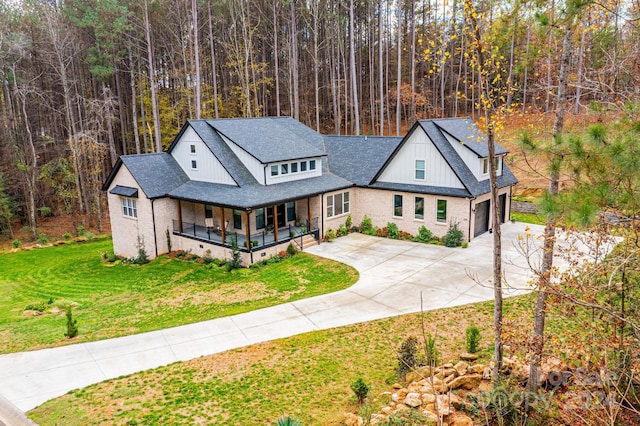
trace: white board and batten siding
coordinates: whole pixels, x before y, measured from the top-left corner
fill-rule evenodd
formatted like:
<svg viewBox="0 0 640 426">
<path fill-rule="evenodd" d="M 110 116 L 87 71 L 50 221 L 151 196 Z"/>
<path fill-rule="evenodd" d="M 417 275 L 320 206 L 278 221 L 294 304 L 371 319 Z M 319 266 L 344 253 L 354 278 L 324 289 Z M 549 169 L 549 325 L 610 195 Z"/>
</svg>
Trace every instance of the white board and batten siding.
<svg viewBox="0 0 640 426">
<path fill-rule="evenodd" d="M 479 182 L 490 178 L 488 173 L 483 173 L 483 162 L 485 158 L 480 157 L 465 145 L 463 141 L 461 142 L 444 132 L 445 137 L 454 148 Z M 497 174 L 499 177 L 502 173 L 502 169 L 501 165 L 502 161 L 502 156 L 499 156 L 500 160 L 499 161 L 500 166 Z"/>
<path fill-rule="evenodd" d="M 416 129 L 384 170 L 378 179 L 381 182 L 402 183 L 407 184 L 436 186 L 452 188 L 464 188 L 463 184 L 458 178 L 424 131 L 420 127 Z M 415 179 L 415 160 L 425 160 L 425 179 L 421 180 Z"/>
<path fill-rule="evenodd" d="M 185 131 L 171 153 L 172 155 L 191 180 L 231 185 L 237 186 L 237 184 L 223 166 L 193 129 L 189 126 Z M 195 146 L 195 152 L 191 152 L 191 145 Z M 196 161 L 196 167 L 194 168 L 192 162 Z"/>
<path fill-rule="evenodd" d="M 265 183 L 264 170 L 264 164 L 262 163 L 238 145 L 234 142 L 225 136 L 220 134 L 221 137 L 238 158 L 254 177 L 258 182 L 259 184 L 264 185 Z"/>
</svg>

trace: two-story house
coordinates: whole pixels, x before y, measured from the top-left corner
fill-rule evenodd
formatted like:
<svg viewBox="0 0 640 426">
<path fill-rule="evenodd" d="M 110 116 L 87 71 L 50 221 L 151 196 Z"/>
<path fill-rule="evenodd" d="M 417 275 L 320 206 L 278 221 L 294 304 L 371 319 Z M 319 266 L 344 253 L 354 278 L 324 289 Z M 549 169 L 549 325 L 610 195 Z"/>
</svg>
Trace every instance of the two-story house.
<svg viewBox="0 0 640 426">
<path fill-rule="evenodd" d="M 405 137 L 323 136 L 297 121 L 287 117 L 189 120 L 165 153 L 121 156 L 103 187 L 107 191 L 115 254 L 134 257 L 142 243 L 151 257 L 167 252 L 170 248 L 188 250 L 201 255 L 209 249 L 213 257 L 229 257 L 231 240 L 236 239 L 241 249 L 244 263 L 251 264 L 283 249 L 292 241 L 302 246 L 322 237 L 328 229 L 337 229 L 350 214 L 355 225 L 367 214 L 378 227 L 394 221 L 401 230 L 415 233 L 423 224 L 436 235 L 444 235 L 450 224 L 457 223 L 468 241 L 491 228 L 487 140 L 470 119 L 423 120 L 416 123 Z M 517 181 L 503 160 L 506 150 L 499 145 L 496 149 L 503 222 L 509 217 L 511 187 Z"/>
</svg>

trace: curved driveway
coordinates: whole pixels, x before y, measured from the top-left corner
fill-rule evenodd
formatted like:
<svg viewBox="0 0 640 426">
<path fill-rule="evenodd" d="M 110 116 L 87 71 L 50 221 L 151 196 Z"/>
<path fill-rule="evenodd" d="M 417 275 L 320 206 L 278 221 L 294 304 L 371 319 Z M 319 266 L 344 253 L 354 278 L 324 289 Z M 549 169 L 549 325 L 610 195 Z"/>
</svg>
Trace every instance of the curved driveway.
<svg viewBox="0 0 640 426">
<path fill-rule="evenodd" d="M 346 290 L 224 318 L 124 337 L 28 352 L 0 355 L 0 393 L 22 410 L 29 410 L 46 401 L 64 394 L 71 390 L 120 376 L 235 348 L 316 330 L 336 327 L 420 311 L 422 295 L 424 311 L 493 299 L 493 290 L 488 280 L 492 275 L 492 235 L 487 233 L 473 241 L 466 250 L 383 239 L 355 233 L 332 242 L 308 248 L 307 252 L 344 262 L 356 268 L 360 274 L 358 282 Z M 515 248 L 517 237 L 525 232 L 525 224 L 508 223 L 503 225 L 503 253 L 505 276 L 511 287 L 504 290 L 506 296 L 525 293 L 530 276 L 525 261 Z M 532 233 L 541 234 L 543 227 L 530 225 Z M 474 275 L 483 285 L 468 276 Z"/>
</svg>

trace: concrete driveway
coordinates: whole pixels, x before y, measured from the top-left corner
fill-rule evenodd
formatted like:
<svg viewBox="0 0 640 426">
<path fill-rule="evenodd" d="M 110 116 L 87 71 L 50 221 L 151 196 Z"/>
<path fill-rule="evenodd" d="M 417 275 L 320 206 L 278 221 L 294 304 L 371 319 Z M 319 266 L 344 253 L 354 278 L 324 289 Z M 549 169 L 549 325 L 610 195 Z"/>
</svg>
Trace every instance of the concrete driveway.
<svg viewBox="0 0 640 426">
<path fill-rule="evenodd" d="M 360 274 L 359 282 L 345 290 L 229 317 L 125 337 L 28 352 L 0 355 L 0 393 L 22 410 L 29 410 L 46 401 L 64 394 L 70 390 L 124 375 L 235 348 L 316 330 L 341 326 L 420 311 L 421 294 L 425 311 L 493 299 L 493 291 L 488 279 L 492 276 L 492 235 L 488 233 L 476 239 L 465 249 L 420 244 L 352 234 L 332 242 L 308 248 L 307 252 L 344 262 L 356 268 Z M 515 248 L 514 241 L 525 232 L 525 224 L 506 223 L 503 227 L 503 253 L 505 276 L 511 286 L 503 291 L 506 297 L 527 292 L 527 283 L 531 276 L 525 261 Z M 533 234 L 542 234 L 543 227 L 529 225 Z M 482 284 L 476 282 L 467 275 L 475 275 Z"/>
</svg>

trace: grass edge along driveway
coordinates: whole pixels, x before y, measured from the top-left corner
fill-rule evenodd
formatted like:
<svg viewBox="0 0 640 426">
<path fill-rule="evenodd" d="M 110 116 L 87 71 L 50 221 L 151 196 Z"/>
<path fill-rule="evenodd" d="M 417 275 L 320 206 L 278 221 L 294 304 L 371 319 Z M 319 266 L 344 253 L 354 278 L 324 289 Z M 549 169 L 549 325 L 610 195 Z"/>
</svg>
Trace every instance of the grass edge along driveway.
<svg viewBox="0 0 640 426">
<path fill-rule="evenodd" d="M 111 239 L 101 239 L 82 243 L 76 243 L 0 255 L 0 354 L 117 337 L 172 327 L 236 314 L 344 289 L 357 282 L 358 272 L 349 266 L 303 253 L 277 263 L 258 268 L 246 268 L 228 272 L 222 267 L 183 261 L 161 256 L 142 266 L 127 264 L 112 265 L 101 262 L 101 254 L 112 250 Z M 66 325 L 65 308 L 71 304 L 79 329 L 79 336 L 73 339 L 65 338 Z M 37 308 L 25 312 L 26 307 Z M 37 309 L 44 309 L 41 315 Z"/>
</svg>

